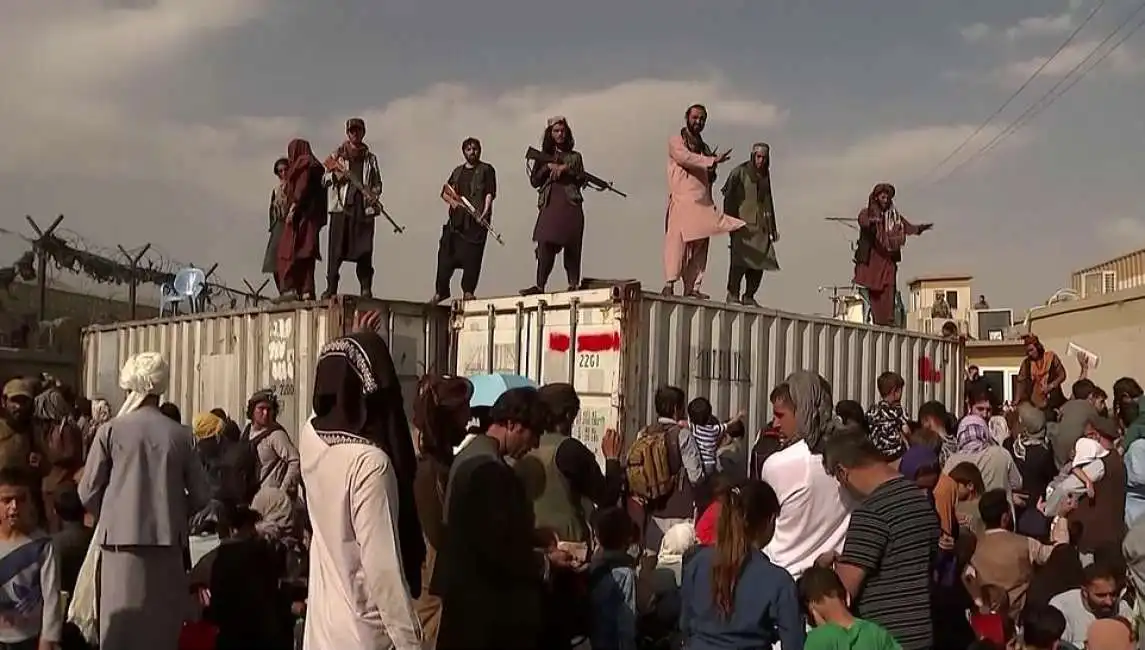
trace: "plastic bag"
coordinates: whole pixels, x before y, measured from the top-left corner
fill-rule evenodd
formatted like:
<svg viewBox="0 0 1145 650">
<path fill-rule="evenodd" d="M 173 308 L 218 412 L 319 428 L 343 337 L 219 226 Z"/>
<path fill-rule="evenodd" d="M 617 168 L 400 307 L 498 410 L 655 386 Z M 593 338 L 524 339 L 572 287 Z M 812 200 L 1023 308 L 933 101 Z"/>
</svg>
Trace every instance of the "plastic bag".
<svg viewBox="0 0 1145 650">
<path fill-rule="evenodd" d="M 68 608 L 67 621 L 75 625 L 88 643 L 94 645 L 98 644 L 99 638 L 98 603 L 99 587 L 98 577 L 101 554 L 101 545 L 97 540 L 103 539 L 103 528 L 101 523 L 97 522 L 92 539 L 85 555 Z"/>
</svg>

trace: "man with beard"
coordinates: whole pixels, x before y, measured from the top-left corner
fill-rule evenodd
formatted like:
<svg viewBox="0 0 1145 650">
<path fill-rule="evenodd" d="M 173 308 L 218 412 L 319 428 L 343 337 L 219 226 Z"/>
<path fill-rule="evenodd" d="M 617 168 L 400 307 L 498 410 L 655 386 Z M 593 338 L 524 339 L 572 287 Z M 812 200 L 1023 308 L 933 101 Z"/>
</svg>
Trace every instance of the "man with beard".
<svg viewBox="0 0 1145 650">
<path fill-rule="evenodd" d="M 912 224 L 901 215 L 894 205 L 895 187 L 888 183 L 879 183 L 872 190 L 868 198 L 868 204 L 859 212 L 858 219 L 860 233 L 854 257 L 855 266 L 853 283 L 867 292 L 873 325 L 896 326 L 897 269 L 901 259 L 901 250 L 908 235 L 919 235 L 931 229 L 934 224 Z"/>
<path fill-rule="evenodd" d="M 712 188 L 716 178 L 716 166 L 730 159 L 730 150 L 718 155 L 704 141 L 701 134 L 706 124 L 707 112 L 704 106 L 695 103 L 686 112 L 686 125 L 669 140 L 669 158 L 667 166 L 669 192 L 663 260 L 666 283 L 662 291 L 663 295 L 673 295 L 676 281 L 683 278 L 685 296 L 700 299 L 708 299 L 700 290 L 707 263 L 710 236 L 734 231 L 743 227 L 746 222 L 721 213 L 713 201 Z"/>
<path fill-rule="evenodd" d="M 1080 588 L 1072 589 L 1061 593 L 1051 599 L 1049 604 L 1063 613 L 1066 620 L 1066 630 L 1061 639 L 1078 648 L 1086 647 L 1087 633 L 1094 621 L 1120 616 L 1128 620 L 1133 620 L 1132 608 L 1121 598 L 1120 582 L 1123 572 L 1116 569 L 1106 561 L 1099 561 L 1089 565 L 1083 569 L 1084 580 Z"/>
<path fill-rule="evenodd" d="M 723 187 L 724 213 L 740 218 L 746 225 L 730 234 L 730 259 L 726 302 L 758 307 L 755 296 L 762 282 L 764 271 L 779 271 L 774 245 L 779 240 L 771 188 L 769 146 L 765 143 L 755 143 L 752 148 L 751 158 L 733 169 Z M 746 279 L 746 285 L 741 295 L 741 286 Z"/>
<path fill-rule="evenodd" d="M 3 411 L 0 415 L 0 467 L 15 467 L 23 469 L 29 469 L 35 452 L 34 439 L 34 405 L 35 391 L 33 381 L 28 379 L 12 379 L 5 384 L 3 390 Z"/>
<path fill-rule="evenodd" d="M 374 269 L 372 263 L 375 222 L 379 210 L 342 172 L 335 170 L 324 173 L 323 183 L 328 189 L 328 208 L 330 215 L 330 229 L 328 237 L 327 288 L 321 298 L 326 299 L 337 295 L 340 269 L 343 262 L 355 262 L 361 297 L 371 298 Z M 382 180 L 377 158 L 363 141 L 366 131 L 363 118 L 350 118 L 346 125 L 347 140 L 340 145 L 332 155 L 340 165 L 348 169 L 374 196 L 381 196 Z"/>
<path fill-rule="evenodd" d="M 447 199 L 443 192 L 443 197 L 450 205 L 447 222 L 443 227 L 439 245 L 433 303 L 438 303 L 450 298 L 450 284 L 455 270 L 462 270 L 461 287 L 465 301 L 475 298 L 488 231 L 479 221 L 491 223 L 493 202 L 497 191 L 495 168 L 481 159 L 482 150 L 480 140 L 470 137 L 461 144 L 465 162 L 453 170 L 447 182 L 448 186 L 480 212 L 476 218 L 461 203 Z"/>
<path fill-rule="evenodd" d="M 585 166 L 581 154 L 575 150 L 575 142 L 568 120 L 562 116 L 554 116 L 548 120 L 541 147 L 543 153 L 554 157 L 556 161 L 544 164 L 536 164 L 530 172 L 530 183 L 538 192 L 538 214 L 532 239 L 536 244 L 537 271 L 534 285 L 521 291 L 521 295 L 534 295 L 543 293 L 554 266 L 557 254 L 562 253 L 569 291 L 578 289 L 581 283 L 581 259 L 584 229 L 583 194 Z"/>
</svg>

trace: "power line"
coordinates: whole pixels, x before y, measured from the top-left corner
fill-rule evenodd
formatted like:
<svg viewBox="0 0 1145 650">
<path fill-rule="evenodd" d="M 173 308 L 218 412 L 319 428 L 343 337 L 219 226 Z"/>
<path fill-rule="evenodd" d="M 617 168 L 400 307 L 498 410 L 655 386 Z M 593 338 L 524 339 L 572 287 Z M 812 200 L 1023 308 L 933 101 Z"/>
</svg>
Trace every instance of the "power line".
<svg viewBox="0 0 1145 650">
<path fill-rule="evenodd" d="M 1088 67 L 1075 76 L 1089 61 L 1140 13 L 1145 10 L 1145 0 L 1082 59 L 1037 100 L 982 147 L 940 177 L 934 180 L 932 184 L 936 184 L 953 176 L 960 170 L 991 151 L 1007 138 L 1011 136 L 1027 124 L 1035 117 L 1051 105 L 1077 83 L 1117 50 L 1130 37 L 1145 26 L 1145 20 L 1140 21 L 1110 48 Z"/>
<path fill-rule="evenodd" d="M 1010 135 L 1023 127 L 1034 119 L 1057 100 L 1065 94 L 1113 53 L 1133 35 L 1145 27 L 1145 17 L 1130 30 L 1124 34 L 1111 48 L 1079 74 L 1072 79 L 1046 102 L 1040 105 L 1010 130 Z M 983 154 L 987 154 L 1002 141 L 987 146 Z M 1141 8 L 1145 10 L 1145 5 Z"/>
<path fill-rule="evenodd" d="M 998 108 L 976 127 L 974 131 L 929 171 L 925 176 L 930 176 L 938 171 L 958 154 L 1016 99 L 1044 70 L 1047 66 L 1069 46 L 1081 31 L 1095 16 L 1104 5 L 1107 0 L 1100 0 L 1085 18 L 1059 46 L 1056 50 L 1037 67 L 1033 72 Z"/>
</svg>

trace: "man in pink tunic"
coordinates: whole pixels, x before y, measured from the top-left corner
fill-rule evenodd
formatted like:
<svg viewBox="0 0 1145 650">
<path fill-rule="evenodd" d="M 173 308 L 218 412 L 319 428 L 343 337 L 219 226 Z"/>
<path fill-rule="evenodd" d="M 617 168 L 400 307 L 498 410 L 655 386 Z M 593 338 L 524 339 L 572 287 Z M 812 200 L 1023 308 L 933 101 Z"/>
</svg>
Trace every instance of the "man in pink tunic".
<svg viewBox="0 0 1145 650">
<path fill-rule="evenodd" d="M 666 219 L 666 231 L 664 247 L 665 286 L 661 292 L 665 295 L 673 295 L 676 281 L 682 279 L 684 296 L 705 299 L 709 297 L 699 291 L 708 258 L 709 238 L 714 235 L 734 231 L 744 226 L 745 222 L 722 213 L 713 200 L 712 189 L 716 176 L 715 167 L 730 159 L 731 149 L 721 154 L 710 149 L 701 136 L 708 115 L 704 106 L 697 104 L 687 108 L 686 124 L 679 133 L 669 138 L 669 157 L 667 165 L 669 195 Z"/>
</svg>

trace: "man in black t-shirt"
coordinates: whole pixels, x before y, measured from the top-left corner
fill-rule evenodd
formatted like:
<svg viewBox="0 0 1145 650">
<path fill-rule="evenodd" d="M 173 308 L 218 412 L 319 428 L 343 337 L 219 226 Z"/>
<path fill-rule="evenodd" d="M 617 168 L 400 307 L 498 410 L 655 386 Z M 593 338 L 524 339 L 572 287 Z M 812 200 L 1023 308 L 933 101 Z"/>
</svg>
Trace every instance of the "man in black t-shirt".
<svg viewBox="0 0 1145 650">
<path fill-rule="evenodd" d="M 450 206 L 448 219 L 442 230 L 439 246 L 435 279 L 435 292 L 431 301 L 437 303 L 449 299 L 451 280 L 456 270 L 462 270 L 461 286 L 464 300 L 474 299 L 480 274 L 486 240 L 491 231 L 493 201 L 498 193 L 495 168 L 481 159 L 481 142 L 475 138 L 467 138 L 462 145 L 464 163 L 453 170 L 443 189 L 442 198 Z"/>
<path fill-rule="evenodd" d="M 852 513 L 842 554 L 829 553 L 820 558 L 819 564 L 834 567 L 851 597 L 853 606 L 860 618 L 877 623 L 887 629 L 906 650 L 926 650 L 934 646 L 931 601 L 931 577 L 938 549 L 940 527 L 936 511 L 924 492 L 896 471 L 867 437 L 859 433 L 843 433 L 827 440 L 824 458 L 825 469 L 862 503 Z"/>
</svg>

